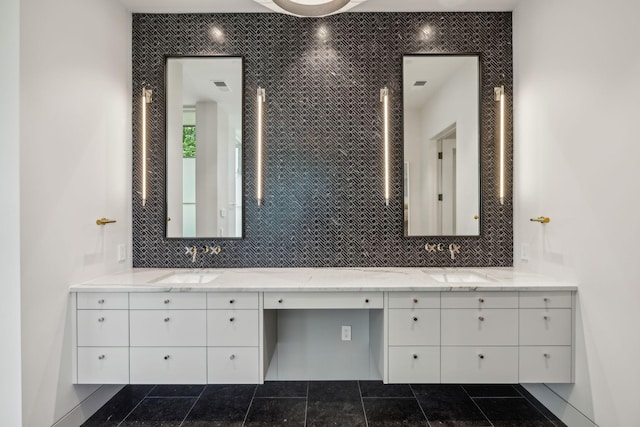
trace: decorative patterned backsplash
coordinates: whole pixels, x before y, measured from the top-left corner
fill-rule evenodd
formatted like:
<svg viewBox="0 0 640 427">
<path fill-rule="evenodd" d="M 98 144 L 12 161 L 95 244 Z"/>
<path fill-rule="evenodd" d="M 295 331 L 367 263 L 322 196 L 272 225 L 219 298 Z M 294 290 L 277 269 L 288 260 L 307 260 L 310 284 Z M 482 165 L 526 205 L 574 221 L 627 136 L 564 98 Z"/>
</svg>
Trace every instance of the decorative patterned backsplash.
<svg viewBox="0 0 640 427">
<path fill-rule="evenodd" d="M 323 18 L 298 18 L 277 14 L 133 14 L 133 267 L 255 267 L 442 266 L 511 266 L 513 241 L 511 184 L 512 170 L 512 101 L 512 13 L 346 13 Z M 166 55 L 240 55 L 244 57 L 245 82 L 244 102 L 244 238 L 235 240 L 213 239 L 165 239 L 165 118 L 164 67 Z M 471 237 L 404 237 L 402 183 L 403 160 L 401 87 L 403 53 L 481 53 L 481 236 Z M 504 205 L 499 204 L 495 141 L 497 112 L 492 89 L 503 84 L 507 95 L 507 195 Z M 258 85 L 266 89 L 264 147 L 264 201 L 260 207 L 255 200 L 256 92 Z M 386 207 L 383 196 L 382 114 L 379 90 L 387 85 L 391 90 L 391 201 Z M 152 88 L 154 100 L 148 107 L 148 199 L 145 207 L 140 203 L 141 159 L 141 88 Z M 315 36 L 319 30 L 327 37 L 322 41 Z M 204 250 L 219 246 L 219 253 Z M 448 248 L 459 248 L 454 256 Z M 201 249 L 195 257 L 192 248 Z M 424 250 L 429 247 L 448 250 Z"/>
</svg>

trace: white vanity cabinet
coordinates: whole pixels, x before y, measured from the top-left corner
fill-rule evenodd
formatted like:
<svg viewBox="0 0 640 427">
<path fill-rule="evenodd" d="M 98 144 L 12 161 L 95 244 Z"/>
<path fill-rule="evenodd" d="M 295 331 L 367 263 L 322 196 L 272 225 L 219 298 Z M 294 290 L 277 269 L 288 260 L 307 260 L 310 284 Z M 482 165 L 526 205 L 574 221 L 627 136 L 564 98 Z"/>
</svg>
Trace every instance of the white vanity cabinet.
<svg viewBox="0 0 640 427">
<path fill-rule="evenodd" d="M 260 327 L 259 296 L 257 292 L 249 293 L 208 293 L 207 298 L 207 339 L 208 383 L 212 384 L 239 383 L 260 383 Z"/>
<path fill-rule="evenodd" d="M 573 382 L 575 319 L 575 287 L 566 285 L 484 284 L 478 287 L 463 285 L 444 286 L 434 283 L 405 285 L 383 282 L 382 275 L 374 272 L 380 283 L 371 286 L 363 279 L 351 286 L 324 282 L 313 286 L 269 285 L 259 286 L 243 277 L 232 285 L 180 289 L 130 285 L 124 293 L 121 287 L 93 289 L 88 285 L 73 290 L 71 297 L 73 333 L 73 382 L 81 384 L 139 384 L 143 383 L 188 384 L 263 383 L 265 378 L 294 380 L 317 379 L 381 379 L 386 383 L 565 383 Z"/>
<path fill-rule="evenodd" d="M 207 371 L 206 352 L 206 294 L 202 293 L 130 293 L 130 384 L 163 383 L 161 384 L 205 384 Z"/>
<path fill-rule="evenodd" d="M 75 315 L 77 327 L 76 340 L 76 381 L 82 383 L 120 384 L 129 383 L 129 342 L 128 293 L 83 293 L 78 295 L 76 303 L 77 307 Z"/>
</svg>

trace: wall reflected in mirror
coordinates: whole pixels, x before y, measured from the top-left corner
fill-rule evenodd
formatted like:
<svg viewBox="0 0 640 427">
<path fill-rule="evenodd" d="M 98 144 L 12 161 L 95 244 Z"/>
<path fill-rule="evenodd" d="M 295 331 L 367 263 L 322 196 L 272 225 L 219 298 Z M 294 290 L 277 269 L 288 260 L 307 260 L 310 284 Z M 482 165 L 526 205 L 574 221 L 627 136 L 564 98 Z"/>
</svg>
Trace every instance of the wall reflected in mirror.
<svg viewBox="0 0 640 427">
<path fill-rule="evenodd" d="M 243 218 L 242 199 L 242 147 L 243 61 L 241 57 L 169 57 L 166 61 L 166 209 L 167 219 L 166 234 L 167 238 L 241 238 Z"/>
<path fill-rule="evenodd" d="M 480 169 L 479 90 L 480 86 L 479 55 L 450 55 L 431 54 L 427 55 L 404 55 L 403 60 L 404 167 L 404 236 L 471 236 L 480 234 Z"/>
</svg>

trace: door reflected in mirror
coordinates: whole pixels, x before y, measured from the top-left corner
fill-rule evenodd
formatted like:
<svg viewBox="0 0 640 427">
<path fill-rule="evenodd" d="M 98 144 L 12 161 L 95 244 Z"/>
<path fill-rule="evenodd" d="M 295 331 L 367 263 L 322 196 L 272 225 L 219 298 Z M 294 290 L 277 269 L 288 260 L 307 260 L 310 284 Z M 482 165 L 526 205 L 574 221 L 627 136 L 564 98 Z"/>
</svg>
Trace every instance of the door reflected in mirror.
<svg viewBox="0 0 640 427">
<path fill-rule="evenodd" d="M 171 238 L 241 238 L 243 218 L 242 199 L 242 146 L 243 62 L 241 57 L 168 57 L 166 63 L 166 210 L 167 216 L 166 237 Z"/>
<path fill-rule="evenodd" d="M 404 163 L 404 236 L 471 236 L 480 234 L 480 163 L 479 96 L 480 80 L 478 55 L 404 55 L 403 60 Z"/>
</svg>

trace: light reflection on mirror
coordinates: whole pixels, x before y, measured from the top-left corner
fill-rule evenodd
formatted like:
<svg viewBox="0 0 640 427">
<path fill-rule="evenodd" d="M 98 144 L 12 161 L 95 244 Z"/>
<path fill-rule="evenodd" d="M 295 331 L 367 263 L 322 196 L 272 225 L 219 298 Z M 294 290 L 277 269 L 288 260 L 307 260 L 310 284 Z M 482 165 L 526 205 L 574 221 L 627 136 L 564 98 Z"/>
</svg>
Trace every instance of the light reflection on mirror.
<svg viewBox="0 0 640 427">
<path fill-rule="evenodd" d="M 166 237 L 171 238 L 242 238 L 242 123 L 243 63 L 241 57 L 175 57 L 166 60 L 166 211 L 167 216 Z"/>
<path fill-rule="evenodd" d="M 404 163 L 404 236 L 441 236 L 480 235 L 480 193 L 479 124 L 479 56 L 475 55 L 404 55 L 403 60 Z"/>
</svg>

